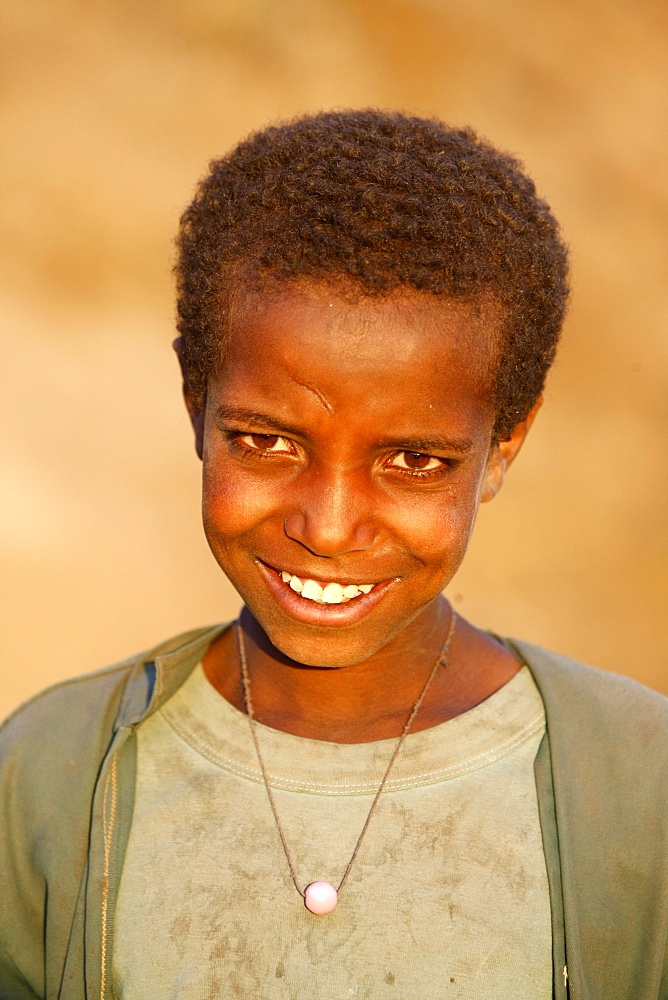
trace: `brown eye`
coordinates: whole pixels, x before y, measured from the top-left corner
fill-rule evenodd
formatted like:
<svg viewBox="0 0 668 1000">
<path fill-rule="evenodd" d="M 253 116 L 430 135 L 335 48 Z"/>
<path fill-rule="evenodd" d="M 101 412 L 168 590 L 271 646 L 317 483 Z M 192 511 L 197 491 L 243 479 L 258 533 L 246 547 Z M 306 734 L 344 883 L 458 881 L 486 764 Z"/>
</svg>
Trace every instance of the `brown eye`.
<svg viewBox="0 0 668 1000">
<path fill-rule="evenodd" d="M 276 435 L 251 435 L 252 440 L 254 445 L 261 449 L 273 450 L 280 438 Z"/>
<path fill-rule="evenodd" d="M 446 464 L 444 460 L 428 454 L 407 451 L 403 451 L 395 454 L 389 467 L 393 467 L 413 471 L 434 471 L 442 467 Z"/>
<path fill-rule="evenodd" d="M 268 452 L 291 452 L 291 447 L 289 441 L 280 435 L 258 434 L 248 433 L 239 436 L 240 441 L 247 447 L 257 451 Z"/>
<path fill-rule="evenodd" d="M 431 461 L 431 457 L 425 454 L 409 452 L 404 452 L 403 456 L 405 464 L 410 468 L 423 469 L 427 467 Z"/>
</svg>

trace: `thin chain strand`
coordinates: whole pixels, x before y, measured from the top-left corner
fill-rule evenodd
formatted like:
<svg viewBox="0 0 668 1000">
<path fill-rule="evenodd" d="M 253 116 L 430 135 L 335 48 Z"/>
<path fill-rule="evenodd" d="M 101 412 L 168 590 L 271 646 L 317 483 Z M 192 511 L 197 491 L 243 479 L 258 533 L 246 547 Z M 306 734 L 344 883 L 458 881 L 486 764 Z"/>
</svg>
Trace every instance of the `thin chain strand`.
<svg viewBox="0 0 668 1000">
<path fill-rule="evenodd" d="M 380 797 L 394 764 L 430 686 L 440 665 L 447 666 L 447 655 L 456 624 L 456 612 L 450 607 L 451 616 L 448 632 L 442 648 L 426 681 L 417 699 L 412 708 L 389 761 L 352 854 L 336 891 L 338 896 L 345 884 L 358 854 Z M 243 633 L 239 620 L 235 624 L 241 672 L 244 700 L 254 746 L 271 808 L 294 886 L 299 894 L 304 898 L 305 892 L 300 887 L 279 815 L 258 739 L 252 705 L 250 683 Z"/>
<path fill-rule="evenodd" d="M 252 705 L 244 639 L 239 621 L 235 623 L 241 670 L 245 705 L 250 726 L 251 733 L 267 794 L 293 882 L 299 894 L 304 898 L 304 891 L 300 888 L 279 816 L 260 747 L 256 731 Z"/>
</svg>

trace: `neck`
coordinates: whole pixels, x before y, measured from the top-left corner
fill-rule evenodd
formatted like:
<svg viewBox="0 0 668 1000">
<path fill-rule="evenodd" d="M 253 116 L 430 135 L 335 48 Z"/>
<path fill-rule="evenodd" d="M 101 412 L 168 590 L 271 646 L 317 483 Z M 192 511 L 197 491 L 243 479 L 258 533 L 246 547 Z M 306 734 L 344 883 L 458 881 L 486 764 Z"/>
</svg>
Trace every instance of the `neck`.
<svg viewBox="0 0 668 1000">
<path fill-rule="evenodd" d="M 308 667 L 286 658 L 275 648 L 247 609 L 243 610 L 241 618 L 255 718 L 262 724 L 303 737 L 341 743 L 368 742 L 396 737 L 401 733 L 410 712 L 441 651 L 453 615 L 445 600 L 440 599 L 425 622 L 416 620 L 382 650 L 357 665 L 335 668 Z M 501 671 L 479 670 L 461 670 L 475 630 L 459 619 L 450 650 L 451 665 L 439 668 L 411 729 L 412 733 L 447 720 L 489 696 L 520 667 L 508 654 L 500 653 L 507 661 Z M 245 712 L 238 653 L 233 630 L 227 630 L 212 646 L 204 658 L 204 670 L 210 682 L 232 705 Z M 483 646 L 492 646 L 496 655 L 502 648 L 485 636 Z M 489 647 L 486 657 L 476 653 L 475 660 L 484 666 L 490 660 Z"/>
</svg>

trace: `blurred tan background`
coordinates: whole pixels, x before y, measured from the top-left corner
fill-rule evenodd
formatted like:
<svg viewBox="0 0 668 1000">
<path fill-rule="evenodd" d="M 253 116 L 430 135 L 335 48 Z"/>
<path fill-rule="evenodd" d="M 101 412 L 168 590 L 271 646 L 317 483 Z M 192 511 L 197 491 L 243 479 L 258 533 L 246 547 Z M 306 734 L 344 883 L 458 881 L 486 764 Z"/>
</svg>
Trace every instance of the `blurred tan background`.
<svg viewBox="0 0 668 1000">
<path fill-rule="evenodd" d="M 573 251 L 574 299 L 545 407 L 501 497 L 482 511 L 467 563 L 449 591 L 458 609 L 479 624 L 541 643 L 668 692 L 668 332 L 668 7 L 660 0 L 281 0 L 108 0 L 10 0 L 4 5 L 2 211 L 2 538 L 2 674 L 0 715 L 49 682 L 104 665 L 179 631 L 232 616 L 240 603 L 208 553 L 199 522 L 198 469 L 169 345 L 173 335 L 172 240 L 178 217 L 209 159 L 267 120 L 334 106 L 380 105 L 439 116 L 456 124 L 470 123 L 499 145 L 521 156 L 561 220 Z"/>
</svg>

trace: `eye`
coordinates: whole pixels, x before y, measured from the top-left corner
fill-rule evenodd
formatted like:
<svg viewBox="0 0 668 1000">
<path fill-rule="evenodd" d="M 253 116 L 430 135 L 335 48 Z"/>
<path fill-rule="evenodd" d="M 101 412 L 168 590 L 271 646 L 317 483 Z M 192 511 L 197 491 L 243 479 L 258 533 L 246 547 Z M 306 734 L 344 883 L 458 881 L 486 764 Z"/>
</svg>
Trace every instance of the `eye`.
<svg viewBox="0 0 668 1000">
<path fill-rule="evenodd" d="M 420 472 L 435 471 L 444 467 L 448 464 L 446 460 L 427 454 L 415 452 L 403 451 L 394 454 L 388 463 L 388 467 L 402 469 L 414 472 Z"/>
<path fill-rule="evenodd" d="M 292 453 L 293 449 L 291 444 L 288 439 L 278 435 L 266 434 L 248 433 L 238 435 L 237 440 L 248 449 L 254 451 L 274 453 Z"/>
</svg>

